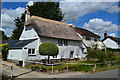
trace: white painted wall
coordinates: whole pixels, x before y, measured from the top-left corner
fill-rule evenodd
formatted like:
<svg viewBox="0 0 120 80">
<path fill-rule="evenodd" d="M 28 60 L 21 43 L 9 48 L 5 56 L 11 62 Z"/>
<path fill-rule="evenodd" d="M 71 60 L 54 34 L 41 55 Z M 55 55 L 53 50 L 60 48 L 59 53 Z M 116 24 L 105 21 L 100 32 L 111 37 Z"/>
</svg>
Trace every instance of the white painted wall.
<svg viewBox="0 0 120 80">
<path fill-rule="evenodd" d="M 108 38 L 102 42 L 106 45 L 107 49 L 108 48 L 118 49 L 119 48 L 117 43 L 111 39 L 109 38 Z"/>
<path fill-rule="evenodd" d="M 39 38 L 37 33 L 36 32 L 33 27 L 29 26 L 25 27 L 27 26 L 25 26 L 21 35 L 19 39 L 19 40 L 23 40 L 32 39 Z"/>
<path fill-rule="evenodd" d="M 22 49 L 10 49 L 8 53 L 8 55 L 7 59 L 15 60 L 19 60 L 19 61 L 23 60 L 22 55 Z"/>
</svg>

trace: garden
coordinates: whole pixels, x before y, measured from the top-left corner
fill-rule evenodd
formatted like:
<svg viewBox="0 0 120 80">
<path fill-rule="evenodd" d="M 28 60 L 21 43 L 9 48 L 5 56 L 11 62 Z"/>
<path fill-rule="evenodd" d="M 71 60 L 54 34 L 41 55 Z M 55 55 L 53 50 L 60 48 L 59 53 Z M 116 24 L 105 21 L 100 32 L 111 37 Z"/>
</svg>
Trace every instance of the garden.
<svg viewBox="0 0 120 80">
<path fill-rule="evenodd" d="M 106 51 L 97 49 L 95 46 L 95 48 L 93 47 L 94 48 L 89 48 L 87 49 L 87 53 L 83 53 L 87 55 L 85 60 L 79 61 L 81 60 L 76 60 L 78 61 L 74 60 L 65 62 L 55 63 L 59 65 L 52 65 L 54 64 L 49 65 L 40 64 L 32 65 L 26 65 L 26 68 L 28 68 L 32 70 L 40 72 L 55 73 L 59 73 L 64 72 L 73 71 L 77 72 L 76 71 L 88 73 L 97 72 L 109 70 L 119 68 L 120 66 L 120 56 L 119 56 L 115 54 L 120 52 L 116 51 L 108 50 Z M 46 45 L 46 43 L 39 47 L 40 55 L 41 53 L 44 54 L 49 55 L 48 58 L 48 64 L 49 64 L 49 56 L 53 56 L 54 54 L 56 55 L 58 54 L 58 50 L 57 46 L 55 47 L 56 46 L 52 44 L 52 46 L 51 46 L 51 42 L 49 45 L 48 41 Z M 54 48 L 52 48 L 53 45 Z M 48 54 L 51 53 L 53 54 Z M 51 47 L 49 47 L 50 45 Z"/>
</svg>

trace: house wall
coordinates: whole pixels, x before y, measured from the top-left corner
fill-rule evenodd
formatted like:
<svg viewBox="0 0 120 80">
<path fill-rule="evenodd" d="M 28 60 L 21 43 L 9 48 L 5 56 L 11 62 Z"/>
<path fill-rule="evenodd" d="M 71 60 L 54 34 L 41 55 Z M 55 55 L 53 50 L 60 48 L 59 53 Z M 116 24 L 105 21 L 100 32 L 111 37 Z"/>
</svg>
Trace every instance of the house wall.
<svg viewBox="0 0 120 80">
<path fill-rule="evenodd" d="M 53 58 L 53 56 L 50 56 L 50 59 L 55 59 L 66 58 L 70 58 L 70 51 L 74 51 L 73 56 L 73 58 L 81 58 L 86 56 L 84 55 L 82 50 L 83 46 L 82 42 L 80 41 L 70 41 L 69 39 L 68 43 L 68 46 L 64 46 L 63 44 L 63 46 L 59 46 L 58 43 L 58 39 L 52 38 L 39 37 L 41 38 L 37 40 L 26 46 L 25 47 L 29 48 L 33 48 L 34 47 L 35 48 L 36 56 L 28 56 L 28 60 L 36 60 L 47 59 L 48 57 L 49 56 L 40 55 L 39 53 L 39 49 L 38 48 L 40 44 L 41 44 L 48 41 L 53 43 L 57 45 L 59 49 L 59 54 L 58 52 L 57 58 Z M 39 45 L 37 44 L 38 42 L 39 44 Z"/>
<path fill-rule="evenodd" d="M 19 60 L 19 61 L 23 60 L 22 53 L 23 50 L 21 49 L 10 49 L 8 53 L 8 55 L 7 59 L 15 60 Z"/>
<path fill-rule="evenodd" d="M 109 38 L 108 38 L 102 42 L 106 45 L 107 48 L 111 48 L 116 49 L 118 48 L 118 44 L 116 42 Z"/>
<path fill-rule="evenodd" d="M 39 38 L 38 35 L 32 26 L 26 26 L 28 27 L 25 26 L 21 35 L 19 39 L 19 40 L 23 40 L 32 39 Z"/>
<path fill-rule="evenodd" d="M 77 58 L 76 54 L 77 55 L 79 56 L 79 58 L 86 56 L 81 53 L 83 53 L 82 50 L 83 46 L 81 41 L 74 41 L 68 40 L 68 46 L 62 45 L 64 46 L 59 46 L 58 43 L 58 39 L 53 38 L 49 38 L 41 37 L 40 40 L 40 44 L 45 42 L 48 41 L 53 43 L 57 45 L 59 49 L 59 53 L 57 57 L 57 58 L 61 58 L 63 55 L 63 58 L 70 58 L 70 51 L 74 51 L 74 56 L 72 57 Z M 52 57 L 51 56 L 51 58 L 52 58 Z"/>
</svg>

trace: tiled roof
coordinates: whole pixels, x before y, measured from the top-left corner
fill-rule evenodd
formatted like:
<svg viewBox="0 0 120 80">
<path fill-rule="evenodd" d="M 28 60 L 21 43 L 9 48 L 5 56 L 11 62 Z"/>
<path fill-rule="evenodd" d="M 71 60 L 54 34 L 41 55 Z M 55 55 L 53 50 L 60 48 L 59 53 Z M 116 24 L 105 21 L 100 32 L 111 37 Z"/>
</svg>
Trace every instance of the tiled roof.
<svg viewBox="0 0 120 80">
<path fill-rule="evenodd" d="M 84 35 L 93 37 L 100 38 L 100 36 L 88 30 L 81 28 L 75 27 L 74 30 L 79 33 L 79 34 L 83 36 Z"/>
</svg>

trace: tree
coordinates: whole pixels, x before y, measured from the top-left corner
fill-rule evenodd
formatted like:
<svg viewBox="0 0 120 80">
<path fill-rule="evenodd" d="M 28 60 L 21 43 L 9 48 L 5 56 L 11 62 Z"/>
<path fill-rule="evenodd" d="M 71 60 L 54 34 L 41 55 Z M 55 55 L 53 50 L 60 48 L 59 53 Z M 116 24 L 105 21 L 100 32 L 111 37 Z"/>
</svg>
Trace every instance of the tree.
<svg viewBox="0 0 120 80">
<path fill-rule="evenodd" d="M 62 20 L 64 16 L 60 8 L 59 7 L 59 3 L 57 2 L 34 2 L 33 6 L 29 6 L 29 10 L 31 17 L 32 15 L 41 17 L 54 20 L 59 21 L 61 21 Z M 19 17 L 15 18 L 14 23 L 15 21 L 16 29 L 14 29 L 12 37 L 12 39 L 19 39 L 20 36 L 24 27 L 25 17 L 25 12 L 21 15 L 20 19 Z"/>
<path fill-rule="evenodd" d="M 49 19 L 56 20 L 57 21 L 61 21 L 63 19 L 64 15 L 62 13 L 61 9 L 59 7 L 59 3 L 57 2 L 35 2 L 34 5 L 33 5 L 29 7 L 29 11 L 31 16 L 34 15 Z"/>
<path fill-rule="evenodd" d="M 2 53 L 2 56 L 3 60 L 7 60 L 8 48 L 8 43 L 4 43 L 6 44 L 0 44 L 0 49 Z"/>
<path fill-rule="evenodd" d="M 0 31 L 0 40 L 7 40 L 8 38 L 3 31 Z"/>
<path fill-rule="evenodd" d="M 40 55 L 47 55 L 48 57 L 48 62 L 49 64 L 49 60 L 50 56 L 53 56 L 58 55 L 59 50 L 57 46 L 54 44 L 50 42 L 44 42 L 46 43 L 42 43 L 39 47 L 39 51 Z"/>
<path fill-rule="evenodd" d="M 24 27 L 25 18 L 25 14 L 24 12 L 21 16 L 21 18 L 17 17 L 17 19 L 16 17 L 14 21 L 16 26 L 16 27 L 13 31 L 13 33 L 11 37 L 11 38 L 15 40 L 15 39 L 19 39 L 20 36 L 22 32 Z"/>
</svg>

